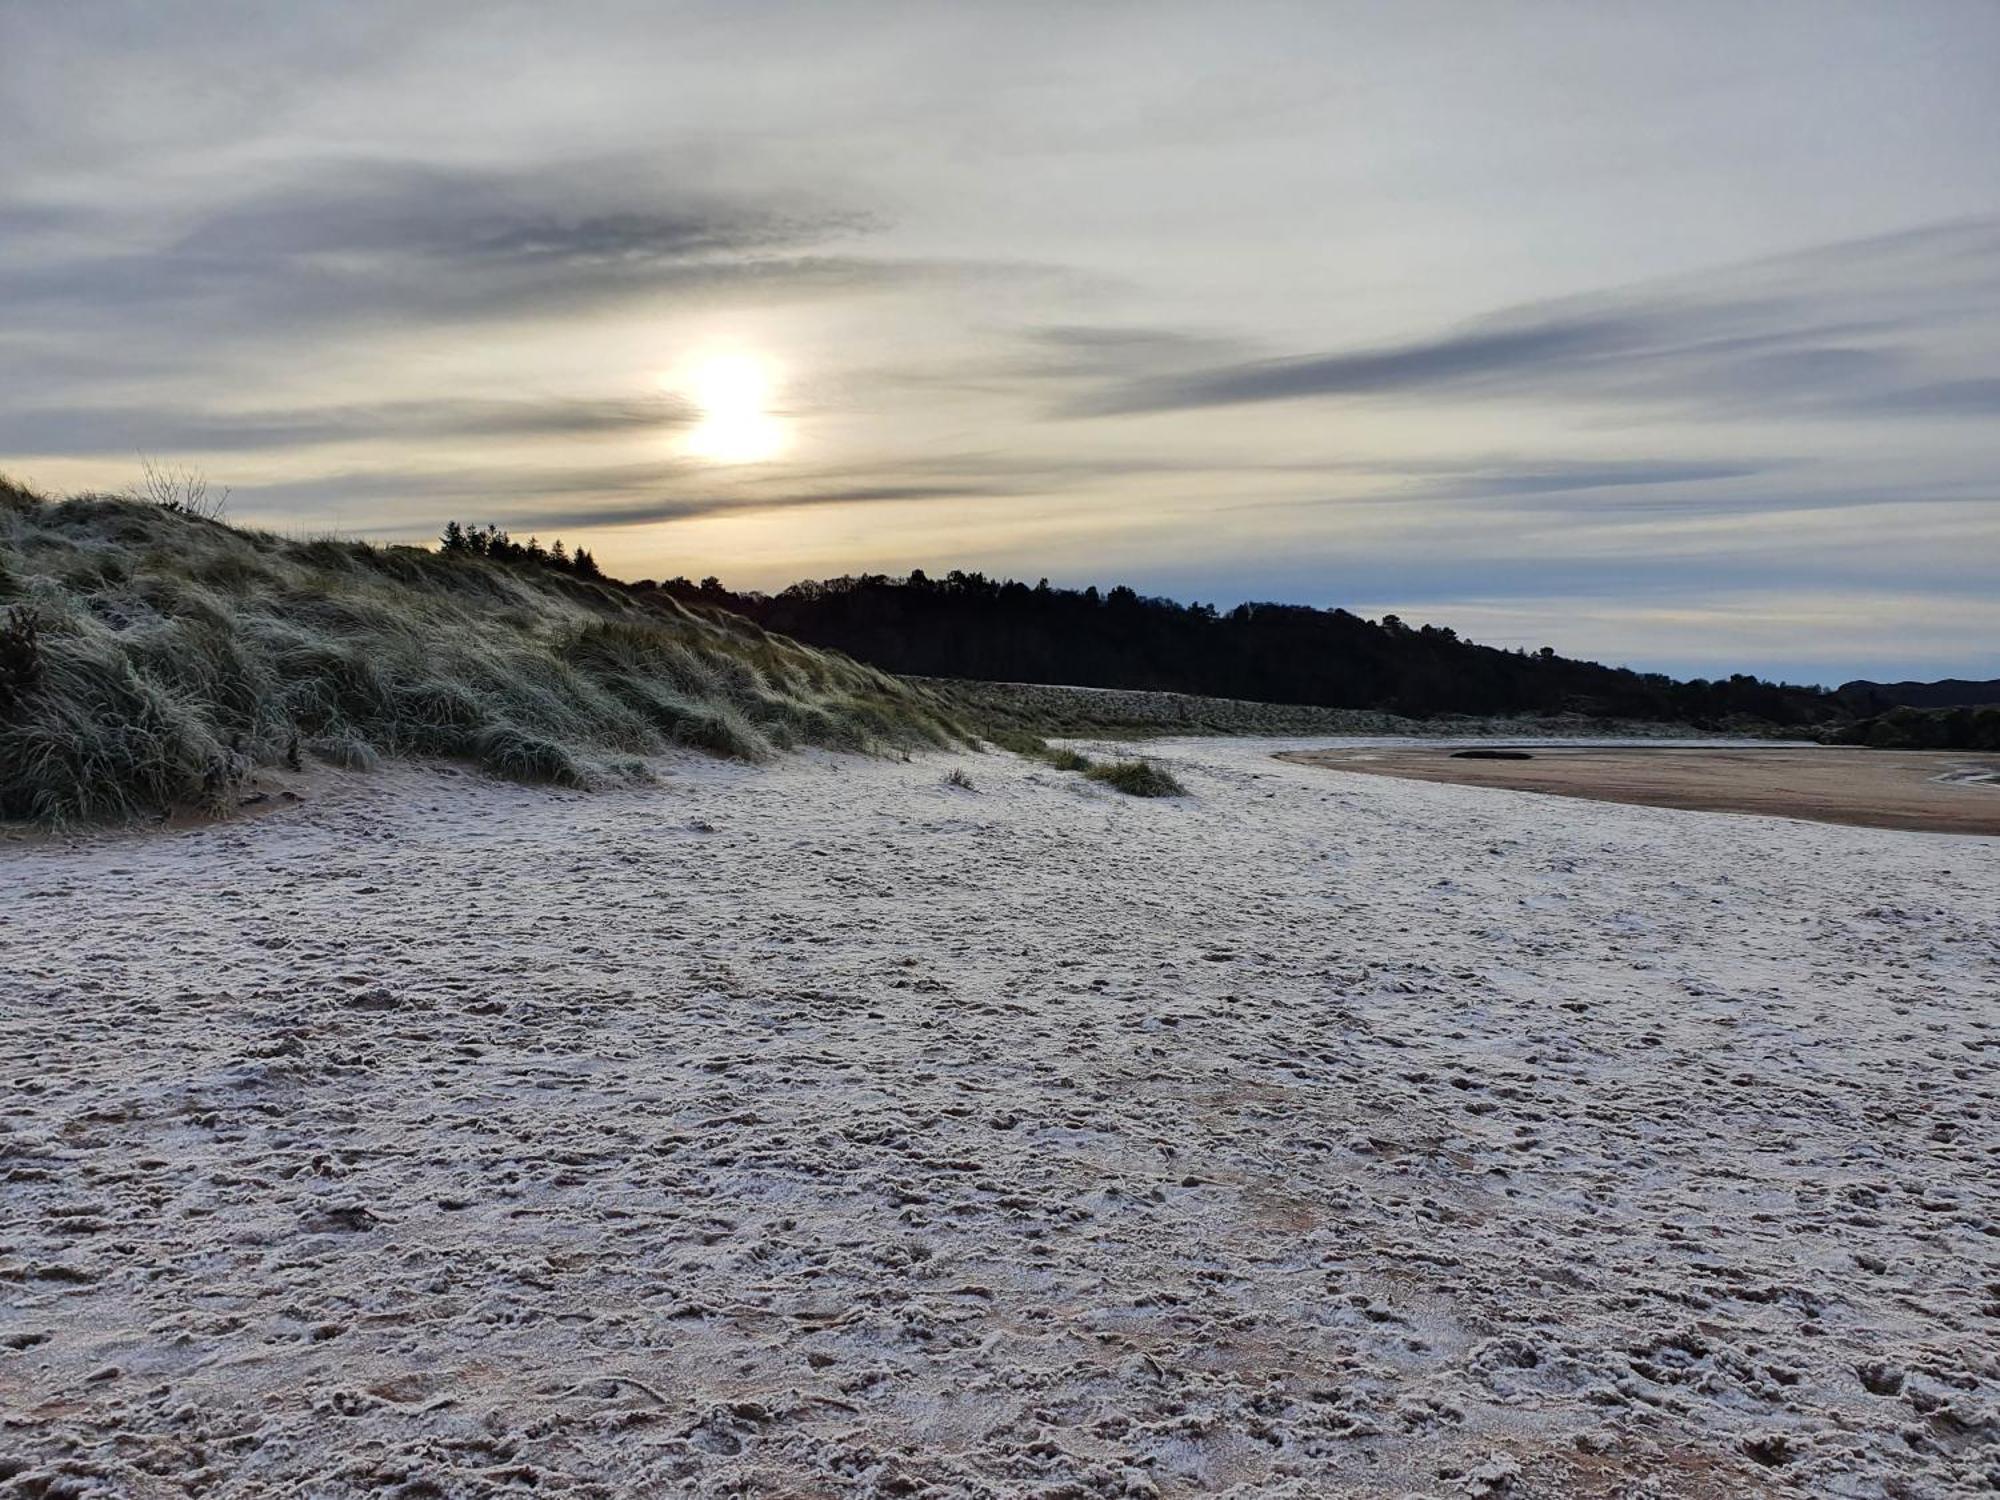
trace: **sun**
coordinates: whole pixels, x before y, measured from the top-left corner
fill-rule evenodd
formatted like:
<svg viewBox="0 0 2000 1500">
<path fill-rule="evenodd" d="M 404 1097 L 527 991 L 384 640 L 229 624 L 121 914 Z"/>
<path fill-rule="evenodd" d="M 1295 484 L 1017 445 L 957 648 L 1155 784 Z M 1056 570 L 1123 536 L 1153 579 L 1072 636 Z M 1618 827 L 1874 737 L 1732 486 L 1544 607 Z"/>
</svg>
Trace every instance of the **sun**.
<svg viewBox="0 0 2000 1500">
<path fill-rule="evenodd" d="M 768 410 L 776 384 L 775 373 L 769 362 L 754 355 L 732 354 L 711 357 L 694 366 L 683 385 L 700 409 L 701 419 L 687 438 L 687 450 L 696 456 L 719 464 L 744 464 L 768 461 L 778 455 L 788 443 L 785 424 Z"/>
</svg>

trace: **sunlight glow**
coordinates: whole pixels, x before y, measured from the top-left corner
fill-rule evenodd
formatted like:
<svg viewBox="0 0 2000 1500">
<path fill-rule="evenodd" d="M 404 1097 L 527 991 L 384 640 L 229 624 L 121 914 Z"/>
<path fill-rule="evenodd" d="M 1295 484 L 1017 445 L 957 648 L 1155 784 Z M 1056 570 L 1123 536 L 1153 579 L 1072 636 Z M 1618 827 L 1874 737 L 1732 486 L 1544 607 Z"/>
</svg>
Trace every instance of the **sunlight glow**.
<svg viewBox="0 0 2000 1500">
<path fill-rule="evenodd" d="M 786 425 L 767 410 L 776 382 L 769 362 L 751 355 L 714 356 L 696 365 L 684 384 L 703 414 L 687 438 L 687 449 L 694 455 L 722 465 L 764 462 L 777 456 L 788 443 Z"/>
</svg>

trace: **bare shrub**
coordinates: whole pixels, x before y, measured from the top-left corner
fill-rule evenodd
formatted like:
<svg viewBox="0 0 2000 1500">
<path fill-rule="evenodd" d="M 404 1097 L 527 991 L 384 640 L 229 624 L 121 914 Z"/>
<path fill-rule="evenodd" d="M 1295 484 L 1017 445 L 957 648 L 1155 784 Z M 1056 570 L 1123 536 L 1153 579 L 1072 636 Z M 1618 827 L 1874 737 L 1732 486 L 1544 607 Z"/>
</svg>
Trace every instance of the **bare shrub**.
<svg viewBox="0 0 2000 1500">
<path fill-rule="evenodd" d="M 143 457 L 141 478 L 130 490 L 132 497 L 171 512 L 219 522 L 226 515 L 230 489 L 213 490 L 205 473 L 188 465 L 159 463 Z"/>
</svg>

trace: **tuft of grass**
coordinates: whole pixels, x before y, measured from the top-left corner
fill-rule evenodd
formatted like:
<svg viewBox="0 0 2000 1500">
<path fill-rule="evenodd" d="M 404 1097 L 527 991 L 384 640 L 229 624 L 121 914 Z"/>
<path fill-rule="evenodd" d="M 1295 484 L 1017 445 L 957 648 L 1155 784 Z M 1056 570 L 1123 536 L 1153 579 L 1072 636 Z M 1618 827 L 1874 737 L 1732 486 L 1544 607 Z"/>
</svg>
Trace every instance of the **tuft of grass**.
<svg viewBox="0 0 2000 1500">
<path fill-rule="evenodd" d="M 1185 795 L 1185 788 L 1169 773 L 1150 762 L 1142 760 L 1129 760 L 1091 766 L 1084 774 L 1090 779 L 1108 785 L 1121 792 L 1138 797 L 1160 797 Z"/>
<path fill-rule="evenodd" d="M 217 518 L 220 501 L 169 483 L 161 501 L 95 494 L 51 502 L 0 479 L 0 674 L 0 819 L 66 823 L 114 820 L 173 808 L 223 808 L 257 766 L 294 762 L 301 753 L 359 769 L 400 754 L 465 758 L 499 775 L 575 786 L 634 779 L 627 768 L 643 757 L 679 748 L 756 761 L 798 744 L 866 751 L 964 743 L 966 732 L 937 696 L 832 652 L 806 647 L 715 608 L 683 605 L 668 595 L 523 562 L 335 539 L 294 540 L 231 526 Z"/>
<path fill-rule="evenodd" d="M 1059 770 L 1072 771 L 1086 771 L 1092 763 L 1085 757 L 1071 750 L 1052 747 L 1040 736 L 1017 728 L 1004 727 L 988 730 L 988 741 L 991 745 L 1024 757 L 1041 761 Z"/>
<path fill-rule="evenodd" d="M 482 726 L 473 736 L 473 747 L 479 764 L 493 774 L 515 780 L 578 787 L 588 786 L 589 778 L 564 746 L 548 738 L 527 732 L 509 723 Z"/>
<path fill-rule="evenodd" d="M 976 791 L 975 783 L 964 770 L 959 768 L 954 768 L 943 779 L 943 785 L 953 788 L 968 791 Z"/>
<path fill-rule="evenodd" d="M 316 758 L 341 769 L 371 771 L 380 765 L 380 757 L 370 744 L 347 733 L 314 737 L 304 748 Z"/>
<path fill-rule="evenodd" d="M 1101 764 L 1074 750 L 1049 746 L 1041 737 L 1020 729 L 1010 727 L 989 731 L 989 744 L 1041 762 L 1061 771 L 1077 773 L 1131 795 L 1145 797 L 1185 795 L 1185 788 L 1170 774 L 1150 762 L 1139 759 Z"/>
</svg>

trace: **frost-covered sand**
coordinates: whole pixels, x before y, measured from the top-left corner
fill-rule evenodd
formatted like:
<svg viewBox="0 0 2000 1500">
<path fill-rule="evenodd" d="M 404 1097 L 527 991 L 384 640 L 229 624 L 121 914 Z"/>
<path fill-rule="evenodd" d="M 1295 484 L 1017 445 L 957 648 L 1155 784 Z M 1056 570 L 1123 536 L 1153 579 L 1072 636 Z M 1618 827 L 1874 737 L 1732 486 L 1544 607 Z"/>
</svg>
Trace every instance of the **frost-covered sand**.
<svg viewBox="0 0 2000 1500">
<path fill-rule="evenodd" d="M 1994 1115 L 2000 1022 L 2000 842 L 1650 809 L 1345 774 L 1268 759 L 1273 743 L 1181 742 L 1161 748 L 1194 796 L 1145 803 L 1000 755 L 679 766 L 661 790 L 569 796 L 414 768 L 348 780 L 281 816 L 189 832 L 1 848 L 0 1492 L 36 1496 L 1188 1495 L 1913 1496 L 1978 1492 L 2000 1482 L 2000 1212 Z"/>
</svg>

